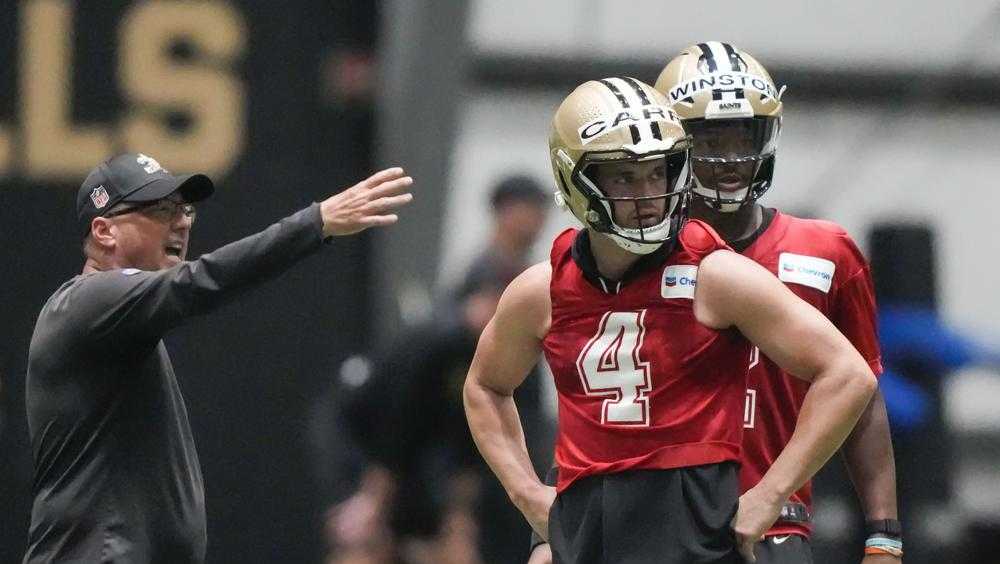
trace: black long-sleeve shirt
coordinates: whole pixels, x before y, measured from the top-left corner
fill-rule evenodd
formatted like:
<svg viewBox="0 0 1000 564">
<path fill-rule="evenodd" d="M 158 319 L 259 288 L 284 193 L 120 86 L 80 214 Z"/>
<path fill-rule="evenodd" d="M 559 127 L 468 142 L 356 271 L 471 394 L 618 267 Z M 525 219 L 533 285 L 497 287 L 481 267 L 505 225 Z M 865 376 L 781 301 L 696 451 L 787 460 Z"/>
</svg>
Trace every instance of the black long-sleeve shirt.
<svg viewBox="0 0 1000 564">
<path fill-rule="evenodd" d="M 44 305 L 37 322 L 29 350 L 26 393 L 27 413 L 34 460 L 33 505 L 26 564 L 46 562 L 91 562 L 188 564 L 204 562 L 207 538 L 203 480 L 185 405 L 161 336 L 190 317 L 209 312 L 248 288 L 274 277 L 322 246 L 322 225 L 318 205 L 313 205 L 253 235 L 225 246 L 198 259 L 157 271 L 121 269 L 78 275 L 61 286 Z"/>
</svg>

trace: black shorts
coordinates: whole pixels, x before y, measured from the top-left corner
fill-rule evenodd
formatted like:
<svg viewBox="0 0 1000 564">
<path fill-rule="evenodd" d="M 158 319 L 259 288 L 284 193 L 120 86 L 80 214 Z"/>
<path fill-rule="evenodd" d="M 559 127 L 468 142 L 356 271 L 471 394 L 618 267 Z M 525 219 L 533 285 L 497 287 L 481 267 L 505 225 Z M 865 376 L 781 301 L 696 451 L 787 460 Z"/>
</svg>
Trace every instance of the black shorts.
<svg viewBox="0 0 1000 564">
<path fill-rule="evenodd" d="M 731 525 L 738 503 L 738 467 L 734 462 L 666 470 L 640 470 L 583 478 L 558 495 L 549 516 L 550 543 L 555 564 L 645 564 L 743 564 L 737 552 Z"/>
<path fill-rule="evenodd" d="M 810 545 L 808 539 L 796 534 L 791 535 L 780 535 L 768 537 L 755 545 L 755 554 L 758 564 L 814 564 Z"/>
</svg>

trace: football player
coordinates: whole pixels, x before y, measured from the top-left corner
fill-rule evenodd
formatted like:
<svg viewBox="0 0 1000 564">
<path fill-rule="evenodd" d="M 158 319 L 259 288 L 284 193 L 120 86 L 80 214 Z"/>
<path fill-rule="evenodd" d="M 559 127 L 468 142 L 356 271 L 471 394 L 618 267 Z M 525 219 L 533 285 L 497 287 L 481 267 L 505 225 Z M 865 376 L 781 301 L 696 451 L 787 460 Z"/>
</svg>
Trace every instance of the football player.
<svg viewBox="0 0 1000 564">
<path fill-rule="evenodd" d="M 771 187 L 783 108 L 780 93 L 765 68 L 751 55 L 727 43 L 713 41 L 690 46 L 666 65 L 655 84 L 693 139 L 691 153 L 694 182 L 690 215 L 711 225 L 733 250 L 765 267 L 787 285 L 791 291 L 823 313 L 849 339 L 877 376 L 882 372 L 873 287 L 868 262 L 844 229 L 828 221 L 801 219 L 761 205 L 758 199 Z M 844 446 L 843 453 L 868 523 L 869 536 L 862 563 L 898 563 L 902 550 L 897 512 L 894 461 L 885 404 L 878 391 Z M 790 375 L 767 355 L 755 351 L 747 392 L 740 476 L 741 491 L 747 491 L 760 481 L 792 436 L 809 384 Z M 781 516 L 756 549 L 759 564 L 812 563 L 809 545 L 812 487 L 808 481 L 782 508 Z"/>
<path fill-rule="evenodd" d="M 758 264 L 729 250 L 712 228 L 700 221 L 685 222 L 690 191 L 689 139 L 663 95 L 633 78 L 613 78 L 583 83 L 561 103 L 553 119 L 549 148 L 560 201 L 585 227 L 563 232 L 554 241 L 549 261 L 532 266 L 508 287 L 481 338 L 464 389 L 466 412 L 477 447 L 536 532 L 550 540 L 555 562 L 733 563 L 753 559 L 753 547 L 779 516 L 785 501 L 838 449 L 871 399 L 876 383 L 868 364 L 832 324 Z M 738 465 L 751 341 L 784 369 L 810 383 L 792 438 L 756 486 L 738 496 Z M 512 394 L 543 352 L 553 373 L 559 398 L 559 432 L 556 445 L 557 487 L 542 485 L 530 463 Z"/>
</svg>

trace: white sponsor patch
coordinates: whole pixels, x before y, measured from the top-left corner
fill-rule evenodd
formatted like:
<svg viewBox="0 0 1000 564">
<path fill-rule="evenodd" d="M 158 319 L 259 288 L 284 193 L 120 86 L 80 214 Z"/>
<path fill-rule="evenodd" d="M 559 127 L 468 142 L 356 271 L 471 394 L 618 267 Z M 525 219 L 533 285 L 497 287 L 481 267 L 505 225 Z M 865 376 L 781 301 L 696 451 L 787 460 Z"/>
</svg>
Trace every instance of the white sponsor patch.
<svg viewBox="0 0 1000 564">
<path fill-rule="evenodd" d="M 122 273 L 127 276 L 131 276 L 136 274 L 142 272 L 142 270 L 134 268 L 127 268 L 122 270 Z"/>
<path fill-rule="evenodd" d="M 822 258 L 788 253 L 780 253 L 778 269 L 778 277 L 781 281 L 799 284 L 815 288 L 825 293 L 829 292 L 835 270 L 835 264 L 831 261 Z"/>
<path fill-rule="evenodd" d="M 609 114 L 590 121 L 577 128 L 583 146 L 600 136 L 625 127 L 653 122 L 680 120 L 668 107 L 656 105 L 649 105 L 638 108 L 625 108 L 614 114 Z"/>
<path fill-rule="evenodd" d="M 666 299 L 673 298 L 680 298 L 693 299 L 695 294 L 698 267 L 693 265 L 672 265 L 666 267 L 663 273 L 661 283 L 661 296 Z"/>
</svg>

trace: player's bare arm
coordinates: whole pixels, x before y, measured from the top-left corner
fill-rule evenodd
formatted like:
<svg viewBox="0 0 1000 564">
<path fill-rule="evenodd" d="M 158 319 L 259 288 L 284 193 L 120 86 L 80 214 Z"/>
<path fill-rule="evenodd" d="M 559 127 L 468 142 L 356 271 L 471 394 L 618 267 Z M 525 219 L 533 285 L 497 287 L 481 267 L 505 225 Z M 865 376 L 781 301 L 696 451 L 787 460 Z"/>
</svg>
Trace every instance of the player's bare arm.
<svg viewBox="0 0 1000 564">
<path fill-rule="evenodd" d="M 398 209 L 412 200 L 412 194 L 408 191 L 414 180 L 401 168 L 393 167 L 378 172 L 356 184 L 321 202 L 320 206 L 323 223 L 323 236 L 338 236 L 354 234 L 370 227 L 391 225 L 398 221 L 398 216 L 392 212 Z"/>
<path fill-rule="evenodd" d="M 543 484 L 536 475 L 528 455 L 522 427 L 512 394 L 524 380 L 539 358 L 542 340 L 548 330 L 551 318 L 549 287 L 551 268 L 548 263 L 540 263 L 528 269 L 512 282 L 501 298 L 496 313 L 481 335 L 464 387 L 464 404 L 471 432 L 479 450 L 507 491 L 512 501 L 525 516 L 529 523 L 543 538 L 547 538 L 548 511 L 555 497 L 555 488 Z"/>
<path fill-rule="evenodd" d="M 850 342 L 819 312 L 796 296 L 764 268 L 746 258 L 729 251 L 718 251 L 703 259 L 699 272 L 695 303 L 695 314 L 704 325 L 717 328 L 736 327 L 784 370 L 811 383 L 792 438 L 760 483 L 742 496 L 734 525 L 741 551 L 748 560 L 753 561 L 753 545 L 778 517 L 781 505 L 827 461 L 848 436 L 874 393 L 876 382 L 870 368 Z"/>
<path fill-rule="evenodd" d="M 890 432 L 890 428 L 883 396 L 877 389 L 875 394 L 842 448 L 848 472 L 858 496 L 861 507 L 867 520 L 898 519 L 895 464 Z"/>
</svg>

